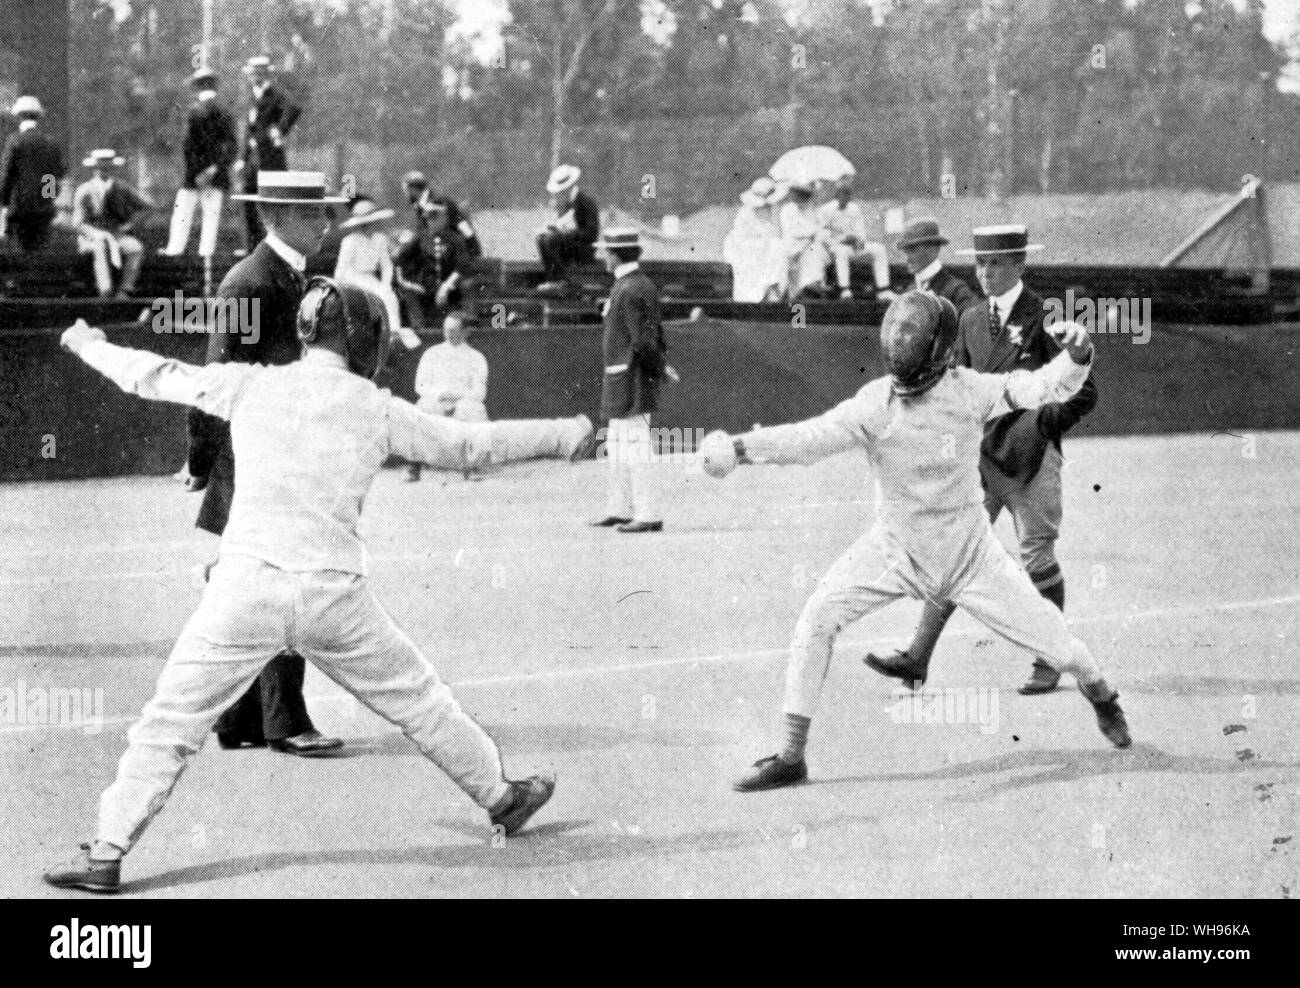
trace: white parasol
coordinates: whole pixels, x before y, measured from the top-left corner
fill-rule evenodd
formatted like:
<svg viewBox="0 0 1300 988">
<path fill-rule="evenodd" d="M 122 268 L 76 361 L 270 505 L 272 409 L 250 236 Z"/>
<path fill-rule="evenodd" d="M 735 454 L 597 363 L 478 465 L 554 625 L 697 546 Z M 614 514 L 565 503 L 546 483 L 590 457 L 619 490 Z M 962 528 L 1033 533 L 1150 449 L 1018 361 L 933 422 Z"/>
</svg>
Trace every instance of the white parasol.
<svg viewBox="0 0 1300 988">
<path fill-rule="evenodd" d="M 815 145 L 797 148 L 785 153 L 774 163 L 769 172 L 770 177 L 776 181 L 792 185 L 813 185 L 820 182 L 832 183 L 855 174 L 854 166 L 839 152 L 828 146 Z"/>
</svg>

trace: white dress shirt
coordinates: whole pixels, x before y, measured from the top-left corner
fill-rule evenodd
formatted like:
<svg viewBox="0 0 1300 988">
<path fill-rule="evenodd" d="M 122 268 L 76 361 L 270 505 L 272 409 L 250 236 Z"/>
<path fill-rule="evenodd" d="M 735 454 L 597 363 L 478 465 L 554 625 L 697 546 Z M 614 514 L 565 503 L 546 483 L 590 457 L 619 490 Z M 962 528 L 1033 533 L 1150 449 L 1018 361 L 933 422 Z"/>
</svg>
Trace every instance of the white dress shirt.
<svg viewBox="0 0 1300 988">
<path fill-rule="evenodd" d="M 995 303 L 997 308 L 1000 324 L 999 328 L 1005 326 L 1009 315 L 1023 291 L 1023 282 L 1019 279 L 1013 287 L 1001 295 L 989 297 L 990 306 Z"/>
<path fill-rule="evenodd" d="M 544 420 L 471 424 L 429 415 L 346 369 L 343 358 L 327 350 L 310 347 L 303 359 L 280 367 L 230 362 L 197 366 L 98 340 L 81 346 L 80 357 L 124 390 L 146 398 L 190 405 L 230 422 L 232 446 L 239 473 L 220 553 L 246 555 L 290 571 L 335 570 L 365 575 L 365 546 L 357 530 L 362 504 L 380 468 L 390 455 L 439 467 L 462 470 L 534 456 L 569 456 L 586 430 L 579 420 Z"/>
<path fill-rule="evenodd" d="M 916 284 L 917 288 L 921 290 L 928 290 L 930 282 L 934 279 L 942 268 L 942 260 L 936 259 L 920 271 L 915 274 Z"/>
<path fill-rule="evenodd" d="M 283 241 L 274 230 L 268 230 L 264 238 L 265 243 L 291 267 L 300 274 L 305 273 L 306 265 L 306 257 Z"/>
<path fill-rule="evenodd" d="M 864 213 L 859 203 L 851 200 L 842 208 L 837 200 L 831 200 L 817 209 L 818 218 L 829 239 L 834 243 L 838 243 L 848 237 L 853 237 L 863 244 L 868 240 Z"/>
</svg>

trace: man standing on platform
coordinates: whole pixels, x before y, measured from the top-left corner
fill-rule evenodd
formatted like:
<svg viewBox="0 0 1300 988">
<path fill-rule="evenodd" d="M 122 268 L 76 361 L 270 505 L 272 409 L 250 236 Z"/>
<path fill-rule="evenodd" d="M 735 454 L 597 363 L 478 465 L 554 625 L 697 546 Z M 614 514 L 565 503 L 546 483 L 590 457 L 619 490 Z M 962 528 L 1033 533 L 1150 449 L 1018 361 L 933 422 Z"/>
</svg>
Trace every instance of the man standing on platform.
<svg viewBox="0 0 1300 988">
<path fill-rule="evenodd" d="M 249 59 L 243 70 L 248 77 L 252 100 L 249 109 L 243 156 L 235 167 L 243 172 L 243 189 L 246 194 L 256 194 L 258 189 L 258 175 L 261 170 L 283 171 L 289 168 L 285 143 L 290 131 L 300 116 L 301 110 L 273 80 L 274 70 L 268 57 L 258 56 Z M 247 232 L 247 248 L 250 252 L 265 234 L 255 202 L 245 198 L 245 213 Z"/>
<path fill-rule="evenodd" d="M 304 293 L 306 257 L 317 251 L 329 224 L 325 207 L 346 202 L 342 197 L 327 197 L 322 173 L 261 171 L 257 193 L 234 196 L 258 210 L 268 232 L 251 254 L 232 268 L 218 288 L 216 312 L 227 311 L 222 300 L 242 303 L 228 308 L 253 313 L 257 327 L 212 326 L 206 363 L 232 361 L 284 366 L 299 359 L 302 349 L 296 323 L 298 307 Z M 302 692 L 306 664 L 299 654 L 284 651 L 269 663 L 242 698 L 224 713 L 214 727 L 222 748 L 269 745 L 282 753 L 310 756 L 343 746 L 341 740 L 323 737 L 312 724 Z M 236 482 L 229 424 L 195 408 L 189 416 L 190 436 L 189 471 L 205 494 L 196 526 L 219 536 L 226 528 Z"/>
<path fill-rule="evenodd" d="M 212 69 L 203 68 L 192 74 L 190 82 L 196 92 L 195 101 L 189 111 L 183 147 L 184 165 L 184 181 L 176 196 L 167 245 L 161 253 L 171 256 L 182 255 L 188 244 L 195 207 L 199 207 L 202 216 L 198 253 L 201 258 L 211 258 L 215 252 L 224 197 L 229 190 L 230 182 L 228 172 L 237 154 L 237 138 L 233 116 L 217 100 L 217 75 Z"/>
<path fill-rule="evenodd" d="M 915 288 L 931 292 L 952 302 L 959 314 L 980 298 L 963 279 L 944 268 L 939 258 L 941 248 L 950 242 L 940 232 L 938 221 L 932 217 L 921 217 L 907 221 L 897 247 L 904 255 L 908 269 L 915 279 Z"/>
<path fill-rule="evenodd" d="M 605 451 L 610 467 L 606 515 L 591 524 L 595 527 L 615 527 L 622 533 L 661 532 L 663 523 L 652 479 L 655 455 L 651 416 L 657 410 L 661 378 L 677 381 L 676 371 L 665 363 L 666 344 L 659 315 L 658 287 L 639 269 L 640 246 L 638 231 L 630 229 L 611 229 L 599 244 L 607 253 L 607 265 L 616 279 L 605 312 L 602 348 L 604 369 L 600 415 L 607 424 Z"/>
<path fill-rule="evenodd" d="M 18 120 L 18 130 L 9 136 L 0 155 L 0 237 L 10 231 L 25 253 L 43 249 L 48 244 L 50 227 L 55 217 L 58 188 L 65 175 L 64 156 L 59 146 L 39 130 L 39 123 L 45 112 L 41 104 L 34 96 L 24 95 L 17 99 L 10 113 Z"/>
</svg>

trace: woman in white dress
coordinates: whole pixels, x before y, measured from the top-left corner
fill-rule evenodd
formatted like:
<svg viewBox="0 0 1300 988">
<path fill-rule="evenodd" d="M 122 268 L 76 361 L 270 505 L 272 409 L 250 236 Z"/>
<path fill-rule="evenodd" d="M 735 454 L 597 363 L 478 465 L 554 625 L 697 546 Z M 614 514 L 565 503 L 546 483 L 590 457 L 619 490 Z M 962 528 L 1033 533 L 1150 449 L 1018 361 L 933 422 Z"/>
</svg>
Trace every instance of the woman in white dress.
<svg viewBox="0 0 1300 988">
<path fill-rule="evenodd" d="M 419 340 L 412 330 L 402 326 L 398 300 L 393 287 L 394 271 L 389 238 L 382 225 L 394 217 L 393 209 L 379 209 L 372 200 L 363 196 L 355 199 L 348 219 L 340 224 L 340 231 L 347 231 L 340 244 L 335 273 L 336 280 L 354 283 L 371 291 L 382 300 L 388 313 L 390 331 L 409 348 L 419 345 Z"/>
<path fill-rule="evenodd" d="M 781 298 L 785 291 L 787 264 L 774 208 L 784 195 L 784 189 L 767 177 L 760 177 L 740 197 L 742 203 L 723 245 L 723 259 L 733 268 L 733 300 L 744 302 L 756 302 Z"/>
</svg>

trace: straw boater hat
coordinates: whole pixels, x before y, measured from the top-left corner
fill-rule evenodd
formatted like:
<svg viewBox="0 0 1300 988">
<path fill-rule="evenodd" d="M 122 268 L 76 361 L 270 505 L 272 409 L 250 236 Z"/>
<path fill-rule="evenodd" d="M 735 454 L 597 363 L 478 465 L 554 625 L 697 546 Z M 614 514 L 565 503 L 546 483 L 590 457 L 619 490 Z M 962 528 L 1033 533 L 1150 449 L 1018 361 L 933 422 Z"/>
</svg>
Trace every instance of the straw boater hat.
<svg viewBox="0 0 1300 988">
<path fill-rule="evenodd" d="M 258 175 L 257 194 L 242 193 L 231 196 L 232 200 L 260 203 L 322 207 L 346 203 L 347 199 L 343 197 L 326 195 L 324 174 L 320 172 L 294 171 L 261 171 Z"/>
<path fill-rule="evenodd" d="M 190 84 L 199 90 L 214 89 L 216 88 L 218 78 L 216 72 L 209 68 L 204 67 L 199 69 L 192 73 L 189 80 Z"/>
<path fill-rule="evenodd" d="M 255 56 L 248 59 L 242 69 L 243 74 L 250 75 L 259 72 L 266 74 L 270 74 L 274 72 L 274 68 L 269 57 L 265 56 Z"/>
<path fill-rule="evenodd" d="M 902 234 L 896 245 L 899 250 L 905 250 L 909 248 L 929 244 L 945 245 L 951 242 L 941 234 L 937 219 L 929 216 L 911 219 L 905 224 Z"/>
<path fill-rule="evenodd" d="M 339 229 L 343 231 L 350 230 L 390 220 L 395 216 L 393 209 L 385 208 L 381 209 L 371 200 L 364 198 L 358 198 L 354 202 L 348 219 L 339 224 Z"/>
<path fill-rule="evenodd" d="M 36 97 L 29 95 L 22 95 L 17 98 L 10 112 L 15 117 L 24 114 L 40 116 L 44 116 L 44 108 L 40 102 Z"/>
<path fill-rule="evenodd" d="M 83 167 L 92 168 L 120 167 L 125 164 L 125 159 L 117 154 L 113 149 L 95 149 L 82 162 Z"/>
<path fill-rule="evenodd" d="M 599 248 L 614 249 L 641 249 L 641 244 L 638 229 L 631 227 L 608 228 L 594 245 Z"/>
<path fill-rule="evenodd" d="M 567 191 L 577 183 L 581 175 L 581 170 L 574 165 L 559 165 L 551 174 L 546 186 L 546 190 L 549 194 L 554 195 Z"/>
<path fill-rule="evenodd" d="M 986 255 L 1029 252 L 1043 249 L 1043 245 L 1028 243 L 1027 227 L 1021 224 L 1006 224 L 974 228 L 972 232 L 973 240 L 973 247 L 956 251 L 961 255 Z"/>
</svg>

